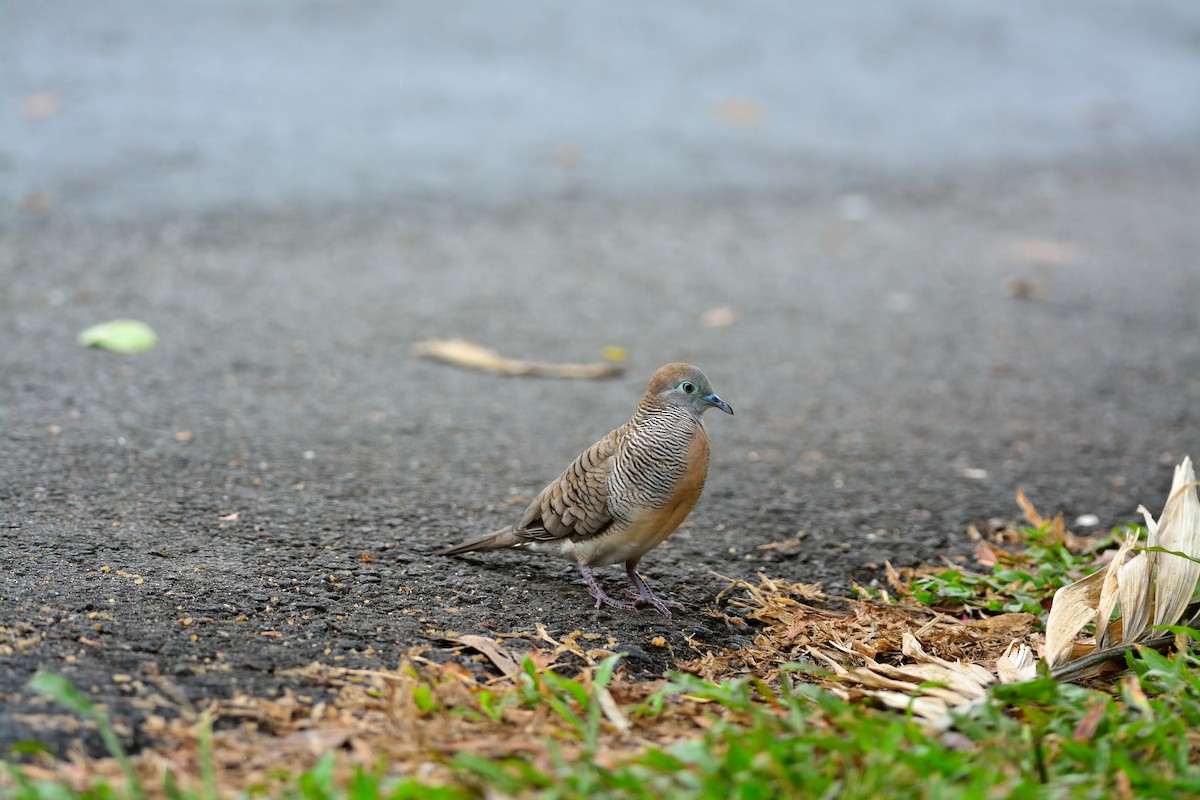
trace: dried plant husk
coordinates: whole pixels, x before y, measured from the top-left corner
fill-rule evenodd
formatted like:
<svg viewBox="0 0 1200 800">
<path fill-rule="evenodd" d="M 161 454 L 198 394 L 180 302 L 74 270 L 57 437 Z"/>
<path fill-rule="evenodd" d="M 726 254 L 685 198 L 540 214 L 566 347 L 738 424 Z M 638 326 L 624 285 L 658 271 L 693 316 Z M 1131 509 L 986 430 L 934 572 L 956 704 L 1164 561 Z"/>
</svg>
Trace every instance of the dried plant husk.
<svg viewBox="0 0 1200 800">
<path fill-rule="evenodd" d="M 1180 552 L 1183 556 L 1157 551 L 1153 619 L 1155 625 L 1173 625 L 1179 621 L 1194 592 L 1200 573 L 1200 562 L 1192 559 L 1200 558 L 1200 499 L 1197 495 L 1195 475 L 1190 458 L 1186 458 L 1175 468 L 1170 495 L 1157 524 L 1157 545 L 1165 550 Z"/>
<path fill-rule="evenodd" d="M 492 349 L 462 339 L 432 339 L 412 344 L 411 351 L 414 356 L 437 360 L 467 369 L 513 376 L 521 376 L 584 379 L 594 379 L 614 377 L 623 373 L 623 366 L 610 362 L 574 363 L 555 363 L 509 358 L 500 355 Z"/>
</svg>

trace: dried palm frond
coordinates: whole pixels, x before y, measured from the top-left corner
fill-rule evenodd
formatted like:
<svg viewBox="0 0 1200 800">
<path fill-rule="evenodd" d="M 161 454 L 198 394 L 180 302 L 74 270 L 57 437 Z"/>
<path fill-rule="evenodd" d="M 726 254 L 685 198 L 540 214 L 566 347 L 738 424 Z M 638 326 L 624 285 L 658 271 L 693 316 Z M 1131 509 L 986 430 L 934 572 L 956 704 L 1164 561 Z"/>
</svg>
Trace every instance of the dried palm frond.
<svg viewBox="0 0 1200 800">
<path fill-rule="evenodd" d="M 1148 626 L 1169 626 L 1185 622 L 1184 616 L 1200 579 L 1200 500 L 1191 459 L 1187 457 L 1175 468 L 1172 485 L 1164 510 L 1157 521 L 1141 506 L 1148 533 L 1147 547 L 1136 549 L 1136 535 L 1129 533 L 1106 568 L 1056 592 L 1047 624 L 1046 660 L 1053 669 L 1064 668 L 1085 656 L 1096 670 L 1108 661 L 1122 656 L 1132 645 L 1165 638 Z M 1075 641 L 1077 634 L 1094 618 L 1096 631 L 1092 643 Z M 1114 621 L 1110 618 L 1119 601 L 1121 619 Z M 1095 658 L 1098 653 L 1111 653 L 1111 658 Z M 1080 674 L 1078 664 L 1069 674 Z"/>
<path fill-rule="evenodd" d="M 1106 570 L 1092 574 L 1074 583 L 1059 588 L 1055 593 L 1047 622 L 1045 658 L 1053 668 L 1071 659 L 1074 648 L 1075 636 L 1097 617 L 1097 611 L 1106 577 Z"/>
<path fill-rule="evenodd" d="M 1178 622 L 1193 593 L 1200 575 L 1200 513 L 1200 499 L 1196 491 L 1196 480 L 1190 459 L 1186 458 L 1175 468 L 1170 496 L 1157 524 L 1157 546 L 1164 550 L 1157 553 L 1154 605 L 1154 625 L 1173 625 Z"/>
<path fill-rule="evenodd" d="M 1187 457 L 1176 468 L 1169 498 L 1157 522 L 1144 509 L 1150 540 L 1140 548 L 1136 531 L 1128 531 L 1104 567 L 1056 591 L 1047 622 L 1043 657 L 1057 680 L 1072 681 L 1094 676 L 1139 646 L 1166 650 L 1176 638 L 1151 627 L 1194 623 L 1200 616 L 1200 603 L 1190 603 L 1200 577 L 1200 502 L 1192 462 Z M 903 633 L 901 650 L 907 662 L 883 665 L 853 646 L 838 648 L 847 655 L 856 657 L 863 665 L 848 667 L 810 644 L 809 652 L 834 668 L 832 678 L 837 684 L 854 686 L 854 696 L 870 697 L 889 707 L 906 710 L 938 729 L 951 723 L 950 710 L 959 709 L 981 697 L 990 685 L 1033 679 L 1037 673 L 1037 659 L 1029 645 L 1014 639 L 994 662 L 994 671 L 978 663 L 956 662 L 928 654 L 913 633 Z M 1022 494 L 1017 497 L 1028 519 L 1045 520 Z M 1079 635 L 1091 623 L 1095 633 L 1087 639 Z M 957 622 L 957 630 L 965 632 L 969 623 Z M 1111 619 L 1119 607 L 1120 618 Z"/>
</svg>

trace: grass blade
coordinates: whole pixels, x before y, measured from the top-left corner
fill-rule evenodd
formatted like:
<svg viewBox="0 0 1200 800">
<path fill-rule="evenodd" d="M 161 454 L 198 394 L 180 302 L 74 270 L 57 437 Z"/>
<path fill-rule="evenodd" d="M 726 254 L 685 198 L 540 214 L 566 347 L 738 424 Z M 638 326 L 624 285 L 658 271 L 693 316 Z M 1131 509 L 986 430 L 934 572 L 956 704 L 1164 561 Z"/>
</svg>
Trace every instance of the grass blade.
<svg viewBox="0 0 1200 800">
<path fill-rule="evenodd" d="M 133 800 L 144 800 L 144 792 L 136 773 L 113 728 L 108 716 L 98 708 L 63 675 L 50 672 L 38 672 L 30 681 L 31 688 L 80 715 L 95 722 L 99 733 L 108 751 L 118 763 L 128 783 L 128 790 Z"/>
</svg>

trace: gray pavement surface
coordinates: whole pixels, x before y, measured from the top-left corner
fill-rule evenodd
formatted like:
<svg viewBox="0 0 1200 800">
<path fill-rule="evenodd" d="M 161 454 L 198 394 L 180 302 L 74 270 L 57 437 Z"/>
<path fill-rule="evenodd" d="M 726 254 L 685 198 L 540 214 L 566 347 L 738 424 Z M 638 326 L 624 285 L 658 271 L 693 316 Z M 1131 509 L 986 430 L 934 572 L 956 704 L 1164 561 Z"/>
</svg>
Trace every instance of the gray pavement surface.
<svg viewBox="0 0 1200 800">
<path fill-rule="evenodd" d="M 323 690 L 284 670 L 314 662 L 387 668 L 415 645 L 446 658 L 446 631 L 585 630 L 613 636 L 635 675 L 659 675 L 696 642 L 735 648 L 752 632 L 714 612 L 725 577 L 821 581 L 833 593 L 880 578 L 884 560 L 903 565 L 969 553 L 967 527 L 1015 515 L 1018 486 L 1044 510 L 1098 517 L 1095 532 L 1135 519 L 1139 502 L 1160 509 L 1175 459 L 1199 455 L 1198 230 L 1200 203 L 1200 6 L 1190 2 L 789 4 L 173 3 L 8 2 L 0 6 L 0 198 L 4 202 L 0 489 L 0 746 L 25 738 L 98 750 L 95 739 L 30 695 L 25 682 L 38 669 L 62 670 L 112 709 L 133 747 L 155 744 L 141 722 L 213 696 Z M 569 565 L 517 553 L 456 560 L 428 555 L 440 545 L 501 526 L 581 449 L 627 417 L 652 369 L 671 359 L 700 364 L 738 416 L 707 420 L 714 448 L 709 484 L 688 526 L 642 563 L 655 590 L 690 607 L 673 618 L 594 611 Z M 410 358 L 413 341 L 459 335 L 519 357 L 590 361 L 610 344 L 630 351 L 627 375 L 600 383 L 498 378 Z M 75 346 L 80 328 L 121 315 L 149 321 L 162 340 L 152 352 L 128 357 Z"/>
</svg>

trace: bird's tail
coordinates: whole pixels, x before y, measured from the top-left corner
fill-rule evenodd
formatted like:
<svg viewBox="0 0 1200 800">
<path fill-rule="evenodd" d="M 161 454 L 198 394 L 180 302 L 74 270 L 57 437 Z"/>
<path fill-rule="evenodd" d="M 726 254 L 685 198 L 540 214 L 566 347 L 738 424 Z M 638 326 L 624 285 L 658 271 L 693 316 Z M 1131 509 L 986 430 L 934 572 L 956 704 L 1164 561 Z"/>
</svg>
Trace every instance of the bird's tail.
<svg viewBox="0 0 1200 800">
<path fill-rule="evenodd" d="M 436 555 L 451 555 L 475 551 L 498 549 L 511 547 L 520 543 L 524 540 L 515 533 L 514 526 L 511 525 L 480 537 L 435 552 Z"/>
</svg>

